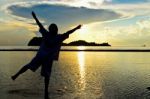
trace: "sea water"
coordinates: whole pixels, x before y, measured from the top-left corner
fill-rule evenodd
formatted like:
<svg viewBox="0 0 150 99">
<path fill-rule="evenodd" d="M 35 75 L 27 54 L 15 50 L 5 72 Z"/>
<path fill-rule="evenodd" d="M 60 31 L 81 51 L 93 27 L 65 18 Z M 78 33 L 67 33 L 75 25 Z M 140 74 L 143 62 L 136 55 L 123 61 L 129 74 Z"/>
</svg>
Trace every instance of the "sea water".
<svg viewBox="0 0 150 99">
<path fill-rule="evenodd" d="M 150 52 L 105 52 L 95 51 L 97 52 L 91 51 L 60 51 L 59 61 L 55 61 L 53 64 L 52 73 L 50 79 L 49 91 L 50 99 L 150 99 L 150 92 L 146 88 L 150 86 Z M 0 99 L 42 99 L 44 96 L 44 78 L 40 76 L 40 68 L 35 72 L 28 71 L 22 75 L 14 81 L 9 78 L 33 58 L 37 51 L 0 51 Z"/>
</svg>

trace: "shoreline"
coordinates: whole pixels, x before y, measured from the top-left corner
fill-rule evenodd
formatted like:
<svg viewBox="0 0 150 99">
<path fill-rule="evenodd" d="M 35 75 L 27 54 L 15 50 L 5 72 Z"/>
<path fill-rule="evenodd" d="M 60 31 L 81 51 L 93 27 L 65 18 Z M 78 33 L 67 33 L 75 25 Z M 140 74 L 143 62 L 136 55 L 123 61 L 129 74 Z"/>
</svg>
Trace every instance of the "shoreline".
<svg viewBox="0 0 150 99">
<path fill-rule="evenodd" d="M 100 47 L 94 46 L 96 47 L 90 46 L 70 46 L 68 47 L 62 46 L 60 50 L 61 51 L 72 51 L 70 52 L 77 51 L 82 51 L 89 52 L 87 51 L 92 52 L 150 52 L 150 47 Z M 0 46 L 0 51 L 38 51 L 39 47 L 37 46 Z"/>
<path fill-rule="evenodd" d="M 62 49 L 59 51 L 82 51 L 89 52 L 87 51 L 92 52 L 150 52 L 150 49 Z M 0 51 L 38 51 L 38 49 L 0 49 Z"/>
</svg>

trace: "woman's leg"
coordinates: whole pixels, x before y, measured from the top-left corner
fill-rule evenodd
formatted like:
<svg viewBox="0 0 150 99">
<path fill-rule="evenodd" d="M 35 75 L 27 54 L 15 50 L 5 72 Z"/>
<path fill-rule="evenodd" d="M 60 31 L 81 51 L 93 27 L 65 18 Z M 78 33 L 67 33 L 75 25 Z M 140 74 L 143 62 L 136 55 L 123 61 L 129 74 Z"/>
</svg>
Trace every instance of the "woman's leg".
<svg viewBox="0 0 150 99">
<path fill-rule="evenodd" d="M 12 79 L 13 80 L 14 80 L 21 74 L 25 72 L 29 69 L 33 71 L 34 71 L 39 68 L 39 67 L 41 64 L 41 59 L 38 57 L 34 57 L 31 61 L 31 62 L 26 65 L 19 70 L 16 74 L 11 77 Z"/>
<path fill-rule="evenodd" d="M 49 99 L 48 91 L 49 83 L 50 78 L 51 74 L 52 65 L 53 61 L 51 60 L 45 60 L 42 65 L 41 74 L 41 75 L 45 77 L 44 81 L 45 83 L 45 99 Z"/>
<path fill-rule="evenodd" d="M 45 97 L 44 95 L 45 99 L 49 99 L 48 89 L 49 83 L 49 77 L 47 76 L 46 75 L 44 81 L 45 79 L 44 83 L 45 81 Z"/>
<path fill-rule="evenodd" d="M 20 69 L 16 74 L 11 77 L 12 79 L 13 80 L 14 80 L 21 74 L 27 71 L 29 69 L 26 65 Z"/>
</svg>

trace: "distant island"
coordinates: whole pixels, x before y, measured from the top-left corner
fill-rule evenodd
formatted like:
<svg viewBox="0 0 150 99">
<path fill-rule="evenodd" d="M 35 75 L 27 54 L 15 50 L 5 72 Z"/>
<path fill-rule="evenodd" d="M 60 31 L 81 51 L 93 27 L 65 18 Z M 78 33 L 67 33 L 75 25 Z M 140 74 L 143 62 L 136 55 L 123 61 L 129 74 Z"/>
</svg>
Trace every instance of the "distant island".
<svg viewBox="0 0 150 99">
<path fill-rule="evenodd" d="M 79 41 L 75 41 L 68 43 L 62 43 L 62 46 L 112 46 L 108 43 L 101 43 L 101 44 L 93 42 L 87 42 L 83 40 L 77 40 Z M 42 41 L 42 37 L 35 37 L 33 38 L 29 41 L 28 46 L 40 46 L 40 45 Z"/>
</svg>

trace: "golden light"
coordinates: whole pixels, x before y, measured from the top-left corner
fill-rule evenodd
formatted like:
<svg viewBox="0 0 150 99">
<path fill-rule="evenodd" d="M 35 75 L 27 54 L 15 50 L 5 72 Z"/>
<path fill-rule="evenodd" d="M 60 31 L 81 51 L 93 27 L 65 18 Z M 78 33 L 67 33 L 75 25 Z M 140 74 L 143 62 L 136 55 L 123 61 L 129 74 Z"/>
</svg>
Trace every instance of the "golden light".
<svg viewBox="0 0 150 99">
<path fill-rule="evenodd" d="M 78 46 L 77 49 L 80 50 L 85 50 L 85 46 Z"/>
<path fill-rule="evenodd" d="M 103 33 L 102 32 L 100 36 L 101 38 L 100 37 L 101 42 L 107 42 L 108 41 L 107 34 Z"/>
<path fill-rule="evenodd" d="M 87 25 L 83 25 L 81 28 L 81 29 L 78 30 L 78 33 L 88 33 L 89 31 L 89 27 Z"/>
<path fill-rule="evenodd" d="M 78 52 L 77 56 L 78 54 L 78 58 L 79 68 L 80 78 L 78 82 L 79 82 L 79 86 L 81 91 L 85 89 L 85 84 L 86 86 L 85 79 L 85 58 L 84 54 L 86 53 L 83 52 Z"/>
</svg>

